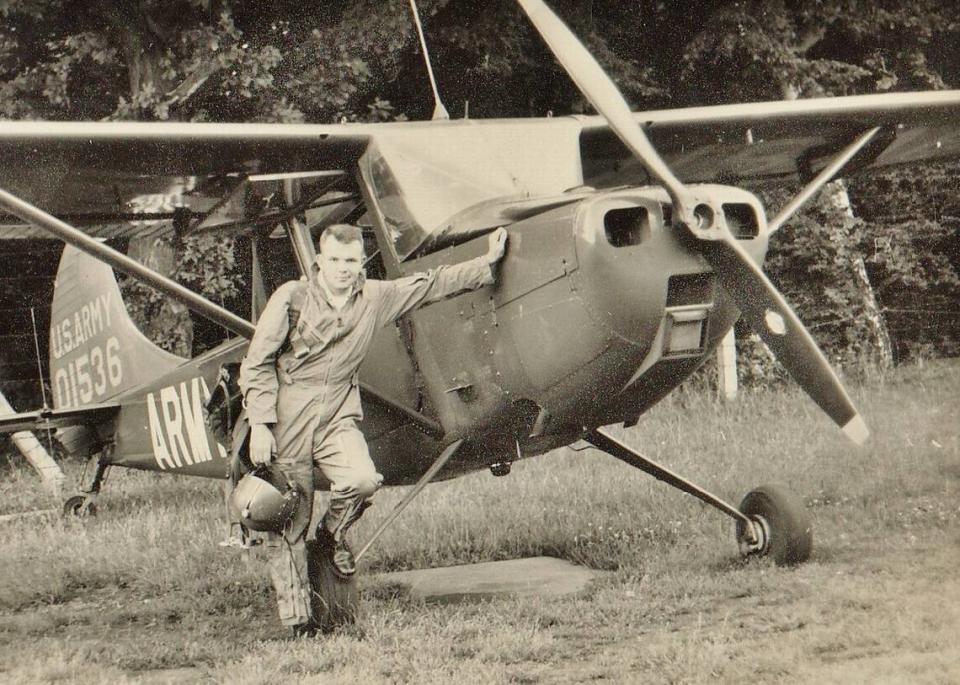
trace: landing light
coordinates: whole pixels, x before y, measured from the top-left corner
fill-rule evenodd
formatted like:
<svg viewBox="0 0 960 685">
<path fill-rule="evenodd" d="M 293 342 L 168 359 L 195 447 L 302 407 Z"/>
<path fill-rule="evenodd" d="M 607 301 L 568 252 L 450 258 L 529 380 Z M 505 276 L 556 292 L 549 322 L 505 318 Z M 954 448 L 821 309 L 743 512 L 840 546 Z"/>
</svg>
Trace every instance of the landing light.
<svg viewBox="0 0 960 685">
<path fill-rule="evenodd" d="M 697 305 L 691 306 L 667 307 L 665 314 L 665 324 L 663 358 L 695 356 L 702 354 L 704 350 L 706 327 L 709 310 L 709 306 Z"/>
<path fill-rule="evenodd" d="M 784 319 L 779 313 L 772 310 L 768 310 L 765 312 L 764 319 L 765 323 L 769 331 L 775 335 L 782 336 L 786 334 L 786 325 Z"/>
</svg>

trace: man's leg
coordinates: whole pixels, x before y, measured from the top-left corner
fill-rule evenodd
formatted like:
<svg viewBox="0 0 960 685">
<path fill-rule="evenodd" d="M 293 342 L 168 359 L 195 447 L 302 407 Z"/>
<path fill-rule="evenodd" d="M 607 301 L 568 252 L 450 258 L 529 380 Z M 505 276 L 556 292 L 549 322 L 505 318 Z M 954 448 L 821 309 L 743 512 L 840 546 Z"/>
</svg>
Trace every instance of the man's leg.
<svg viewBox="0 0 960 685">
<path fill-rule="evenodd" d="M 378 473 L 370 457 L 364 436 L 352 419 L 342 419 L 331 425 L 317 448 L 314 459 L 331 483 L 330 502 L 326 513 L 317 529 L 317 539 L 328 543 L 332 548 L 334 569 L 342 576 L 351 576 L 355 571 L 355 564 L 352 552 L 346 542 L 346 531 L 359 519 L 372 496 L 382 483 L 382 476 Z"/>
<path fill-rule="evenodd" d="M 278 399 L 278 421 L 274 429 L 278 453 L 274 463 L 302 492 L 297 510 L 283 535 L 269 534 L 266 545 L 269 550 L 269 565 L 277 599 L 279 616 L 283 624 L 296 627 L 309 624 L 312 618 L 305 538 L 312 515 L 314 491 L 312 453 L 314 433 L 317 421 L 313 405 L 314 390 L 281 384 Z"/>
</svg>

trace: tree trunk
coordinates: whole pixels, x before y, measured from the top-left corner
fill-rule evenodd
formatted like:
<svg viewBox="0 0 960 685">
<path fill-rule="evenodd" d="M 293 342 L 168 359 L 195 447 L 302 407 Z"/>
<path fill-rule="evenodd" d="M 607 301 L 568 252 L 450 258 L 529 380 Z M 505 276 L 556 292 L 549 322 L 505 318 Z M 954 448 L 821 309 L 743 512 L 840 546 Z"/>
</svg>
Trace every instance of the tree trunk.
<svg viewBox="0 0 960 685">
<path fill-rule="evenodd" d="M 862 257 L 857 257 L 853 264 L 858 288 L 862 297 L 866 316 L 874 333 L 879 366 L 884 370 L 889 369 L 893 364 L 892 343 L 883 313 L 878 304 Z"/>
<path fill-rule="evenodd" d="M 852 266 L 857 286 L 860 293 L 864 312 L 873 334 L 879 364 L 882 369 L 888 369 L 893 365 L 892 343 L 882 310 L 879 306 L 862 257 L 858 256 L 853 260 Z M 854 218 L 846 185 L 843 180 L 837 179 L 826 186 L 831 202 L 849 218 Z"/>
</svg>

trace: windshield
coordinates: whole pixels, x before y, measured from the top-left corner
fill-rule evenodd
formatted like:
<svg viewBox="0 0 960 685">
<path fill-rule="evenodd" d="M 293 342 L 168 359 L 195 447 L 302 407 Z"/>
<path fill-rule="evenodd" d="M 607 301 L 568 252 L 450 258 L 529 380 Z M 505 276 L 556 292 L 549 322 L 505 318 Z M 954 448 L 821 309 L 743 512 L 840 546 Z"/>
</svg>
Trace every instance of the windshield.
<svg viewBox="0 0 960 685">
<path fill-rule="evenodd" d="M 365 170 L 364 177 L 383 217 L 387 234 L 393 242 L 393 246 L 399 260 L 403 262 L 426 239 L 428 232 L 414 219 L 395 176 L 383 155 L 373 147 L 368 153 L 369 164 Z"/>
<path fill-rule="evenodd" d="M 482 122 L 466 121 L 435 123 L 381 131 L 372 141 L 359 164 L 366 191 L 383 220 L 385 230 L 399 261 L 408 259 L 426 246 L 431 235 L 442 235 L 464 220 L 462 211 L 506 199 L 521 199 L 560 194 L 566 189 L 582 184 L 578 146 L 579 124 L 575 121 L 523 121 Z M 468 230 L 489 230 L 490 225 L 476 226 L 477 217 L 472 218 Z"/>
</svg>

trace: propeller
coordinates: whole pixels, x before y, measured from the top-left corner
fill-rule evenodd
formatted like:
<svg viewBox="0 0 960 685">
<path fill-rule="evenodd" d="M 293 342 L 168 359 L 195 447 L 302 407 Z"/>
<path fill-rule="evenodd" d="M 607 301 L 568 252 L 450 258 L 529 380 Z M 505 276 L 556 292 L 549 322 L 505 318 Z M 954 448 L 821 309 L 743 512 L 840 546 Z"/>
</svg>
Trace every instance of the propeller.
<svg viewBox="0 0 960 685">
<path fill-rule="evenodd" d="M 693 189 L 686 186 L 675 176 L 647 138 L 617 87 L 575 35 L 541 0 L 517 0 L 549 47 L 583 94 L 623 142 L 665 188 L 673 201 L 675 221 L 696 239 L 697 248 L 714 270 L 725 289 L 729 292 L 753 330 L 760 336 L 800 386 L 856 444 L 862 444 L 869 435 L 868 429 L 833 370 L 807 330 L 786 301 L 721 220 L 716 221 L 709 203 L 701 202 Z"/>
</svg>

